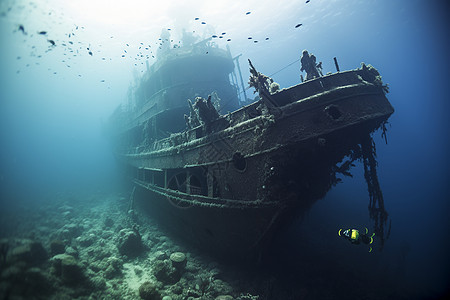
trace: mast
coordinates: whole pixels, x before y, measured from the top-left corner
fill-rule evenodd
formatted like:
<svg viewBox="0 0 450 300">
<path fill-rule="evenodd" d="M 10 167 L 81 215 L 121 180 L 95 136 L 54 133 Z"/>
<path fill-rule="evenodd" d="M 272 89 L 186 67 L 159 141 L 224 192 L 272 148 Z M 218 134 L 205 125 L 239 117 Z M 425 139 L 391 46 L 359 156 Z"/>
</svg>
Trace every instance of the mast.
<svg viewBox="0 0 450 300">
<path fill-rule="evenodd" d="M 243 102 L 247 100 L 246 91 L 242 75 L 241 68 L 240 70 L 239 57 L 243 55 L 241 54 L 240 54 L 233 58 L 233 61 L 235 61 L 235 64 L 237 68 L 239 75 L 241 86 L 242 92 L 238 94 L 240 95 L 242 93 L 244 97 L 244 101 L 240 100 L 239 101 L 240 103 L 238 104 L 242 105 L 242 101 Z M 229 45 L 226 45 L 228 52 L 230 52 L 230 50 Z M 241 98 L 240 96 L 239 98 Z M 234 71 L 233 72 L 234 74 Z"/>
</svg>

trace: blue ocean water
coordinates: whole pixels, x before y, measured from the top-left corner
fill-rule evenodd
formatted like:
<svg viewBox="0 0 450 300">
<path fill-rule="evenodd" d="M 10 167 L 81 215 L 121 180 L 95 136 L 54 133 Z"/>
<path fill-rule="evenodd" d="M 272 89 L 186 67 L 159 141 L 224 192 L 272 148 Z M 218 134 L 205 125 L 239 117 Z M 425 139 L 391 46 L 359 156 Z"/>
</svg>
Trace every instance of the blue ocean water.
<svg viewBox="0 0 450 300">
<path fill-rule="evenodd" d="M 195 30 L 201 37 L 223 31 L 232 41 L 219 41 L 221 46 L 229 45 L 233 54 L 242 54 L 241 67 L 248 79 L 246 59 L 250 58 L 259 71 L 272 77 L 282 88 L 297 84 L 300 79 L 300 62 L 284 68 L 299 59 L 303 49 L 307 49 L 323 62 L 324 72 L 335 71 L 333 57 L 337 57 L 341 70 L 357 68 L 361 62 L 369 63 L 377 68 L 390 88 L 388 98 L 396 110 L 389 121 L 387 146 L 378 131 L 373 135 L 377 146 L 378 174 L 392 226 L 391 234 L 382 252 L 367 253 L 366 249 L 348 244 L 336 235 L 339 228 L 372 226 L 367 207 L 369 200 L 361 164 L 352 169 L 353 176 L 331 190 L 325 198 L 317 202 L 305 218 L 293 224 L 276 242 L 273 274 L 290 273 L 290 280 L 307 277 L 301 270 L 317 271 L 324 287 L 330 287 L 336 278 L 354 272 L 367 271 L 366 281 L 370 291 L 379 287 L 387 297 L 399 289 L 405 292 L 405 297 L 436 298 L 448 291 L 449 281 L 448 229 L 449 195 L 449 100 L 448 77 L 449 57 L 448 6 L 442 1 L 396 1 L 316 0 L 274 4 L 268 1 L 223 2 L 188 1 L 183 4 L 155 4 L 138 9 L 146 4 L 140 0 L 114 9 L 107 1 L 77 2 L 37 1 L 0 1 L 0 189 L 2 211 L 17 204 L 27 205 L 40 199 L 39 195 L 62 191 L 82 192 L 114 190 L 121 180 L 106 140 L 102 134 L 102 125 L 117 106 L 126 101 L 127 88 L 145 69 L 145 61 L 153 62 L 151 53 L 140 56 L 144 44 L 156 44 L 162 28 L 170 28 L 175 40 L 183 28 Z M 298 255 L 302 257 L 296 265 L 291 259 Z M 246 96 L 254 96 L 249 89 Z M 291 264 L 291 270 L 282 269 Z"/>
</svg>

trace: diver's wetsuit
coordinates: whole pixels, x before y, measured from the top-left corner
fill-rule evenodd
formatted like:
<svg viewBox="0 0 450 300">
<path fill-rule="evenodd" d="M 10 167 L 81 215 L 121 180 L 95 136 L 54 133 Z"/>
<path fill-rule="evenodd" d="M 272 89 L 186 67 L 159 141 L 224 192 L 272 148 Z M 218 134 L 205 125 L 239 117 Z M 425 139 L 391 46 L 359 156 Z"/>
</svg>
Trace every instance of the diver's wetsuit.
<svg viewBox="0 0 450 300">
<path fill-rule="evenodd" d="M 342 236 L 347 239 L 353 244 L 360 244 L 361 240 L 364 244 L 371 244 L 373 241 L 372 237 L 371 237 L 366 234 L 361 234 L 358 230 L 354 229 L 348 229 L 344 231 L 343 230 Z"/>
</svg>

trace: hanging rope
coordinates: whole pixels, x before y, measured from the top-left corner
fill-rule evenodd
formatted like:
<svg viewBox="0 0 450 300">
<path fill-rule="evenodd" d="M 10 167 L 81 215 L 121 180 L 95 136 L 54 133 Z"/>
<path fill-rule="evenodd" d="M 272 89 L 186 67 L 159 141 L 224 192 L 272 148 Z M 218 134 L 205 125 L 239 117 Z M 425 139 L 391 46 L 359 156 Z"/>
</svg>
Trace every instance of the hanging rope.
<svg viewBox="0 0 450 300">
<path fill-rule="evenodd" d="M 300 58 L 296 60 L 291 63 L 280 69 L 274 73 L 268 76 L 269 77 L 271 77 L 275 75 L 289 67 L 294 64 L 300 61 Z M 247 86 L 246 88 L 245 86 L 245 91 L 249 90 L 251 87 L 252 86 Z M 245 93 L 242 91 L 239 94 Z"/>
<path fill-rule="evenodd" d="M 300 58 L 291 63 L 281 69 L 270 75 L 268 76 L 271 77 L 282 71 L 287 68 L 296 63 L 300 61 Z"/>
<path fill-rule="evenodd" d="M 384 201 L 377 174 L 376 150 L 374 141 L 370 135 L 367 135 L 361 142 L 362 157 L 364 169 L 364 176 L 368 187 L 369 197 L 369 206 L 368 206 L 370 218 L 374 221 L 374 231 L 380 240 L 381 244 L 381 249 L 383 248 L 385 240 L 389 237 L 391 225 L 390 223 L 386 233 L 385 232 L 385 227 L 388 218 L 388 214 L 384 206 Z"/>
</svg>

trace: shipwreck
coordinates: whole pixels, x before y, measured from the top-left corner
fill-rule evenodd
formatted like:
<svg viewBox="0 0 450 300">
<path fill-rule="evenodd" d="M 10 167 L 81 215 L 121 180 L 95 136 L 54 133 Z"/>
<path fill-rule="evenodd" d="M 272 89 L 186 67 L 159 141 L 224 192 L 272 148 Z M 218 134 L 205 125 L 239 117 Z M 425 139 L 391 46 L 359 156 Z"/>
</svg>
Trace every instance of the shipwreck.
<svg viewBox="0 0 450 300">
<path fill-rule="evenodd" d="M 254 88 L 257 96 L 254 102 L 247 100 L 237 57 L 232 57 L 230 50 L 217 47 L 209 38 L 200 42 L 176 47 L 166 46 L 162 48 L 155 63 L 147 68 L 145 75 L 130 88 L 128 103 L 119 107 L 110 118 L 108 128 L 117 161 L 129 176 L 137 189 L 135 194 L 161 222 L 206 251 L 225 256 L 253 257 L 268 244 L 281 224 L 308 210 L 314 202 L 323 197 L 339 180 L 339 174 L 348 175 L 355 159 L 363 162 L 370 200 L 369 206 L 377 235 L 385 237 L 387 216 L 376 172 L 375 149 L 371 135 L 380 128 L 385 132 L 387 120 L 394 110 L 385 96 L 388 90 L 377 70 L 369 65 L 362 64 L 361 68 L 341 72 L 336 60 L 336 72 L 323 75 L 320 63 L 316 64 L 315 57 L 304 51 L 301 64 L 307 75 L 297 85 L 282 89 L 270 78 L 257 71 L 250 61 L 250 87 Z"/>
</svg>

